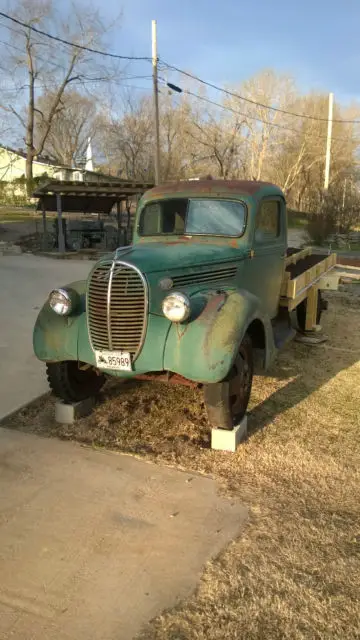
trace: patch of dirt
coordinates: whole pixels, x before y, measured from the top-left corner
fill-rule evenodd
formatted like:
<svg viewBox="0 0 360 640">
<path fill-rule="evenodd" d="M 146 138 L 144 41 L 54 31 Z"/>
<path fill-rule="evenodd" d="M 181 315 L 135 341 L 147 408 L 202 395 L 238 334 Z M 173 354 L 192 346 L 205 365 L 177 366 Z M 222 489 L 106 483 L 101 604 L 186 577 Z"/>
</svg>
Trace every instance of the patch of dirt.
<svg viewBox="0 0 360 640">
<path fill-rule="evenodd" d="M 340 254 L 337 258 L 337 264 L 341 264 L 351 266 L 360 267 L 360 257 L 348 258 L 342 257 Z"/>
<path fill-rule="evenodd" d="M 329 294 L 329 311 L 323 315 L 323 327 L 330 340 L 324 344 L 311 348 L 295 342 L 282 352 L 267 375 L 255 378 L 249 417 L 249 439 L 233 454 L 212 451 L 206 415 L 200 392 L 189 388 L 168 386 L 157 383 L 109 383 L 92 415 L 69 427 L 56 425 L 53 418 L 53 401 L 51 397 L 13 416 L 4 426 L 44 435 L 72 439 L 97 447 L 108 447 L 186 469 L 213 474 L 225 490 L 237 496 L 251 510 L 251 519 L 243 536 L 237 540 L 215 561 L 207 565 L 196 593 L 176 608 L 153 620 L 141 634 L 143 640 L 301 639 L 360 638 L 358 605 L 360 598 L 360 448 L 359 444 L 360 332 L 360 298 L 347 290 L 338 294 Z"/>
</svg>

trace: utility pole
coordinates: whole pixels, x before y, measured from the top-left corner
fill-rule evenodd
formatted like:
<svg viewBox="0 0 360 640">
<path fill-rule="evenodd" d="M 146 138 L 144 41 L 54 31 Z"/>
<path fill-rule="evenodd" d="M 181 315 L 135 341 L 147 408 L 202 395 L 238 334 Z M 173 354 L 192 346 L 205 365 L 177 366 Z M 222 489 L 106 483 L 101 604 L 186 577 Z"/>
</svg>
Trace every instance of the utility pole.
<svg viewBox="0 0 360 640">
<path fill-rule="evenodd" d="M 324 187 L 324 191 L 327 192 L 329 185 L 330 168 L 331 150 L 332 127 L 333 119 L 333 104 L 334 94 L 330 92 L 329 96 L 328 115 L 328 125 L 327 136 L 326 149 L 325 172 Z"/>
<path fill-rule="evenodd" d="M 344 181 L 343 194 L 342 205 L 342 209 L 345 209 L 346 192 L 347 184 L 347 178 L 345 177 Z"/>
<path fill-rule="evenodd" d="M 152 20 L 152 48 L 153 92 L 154 125 L 155 131 L 154 159 L 155 177 L 155 183 L 156 185 L 160 183 L 160 143 L 159 120 L 158 88 L 158 67 L 157 44 L 157 29 L 156 20 Z"/>
</svg>

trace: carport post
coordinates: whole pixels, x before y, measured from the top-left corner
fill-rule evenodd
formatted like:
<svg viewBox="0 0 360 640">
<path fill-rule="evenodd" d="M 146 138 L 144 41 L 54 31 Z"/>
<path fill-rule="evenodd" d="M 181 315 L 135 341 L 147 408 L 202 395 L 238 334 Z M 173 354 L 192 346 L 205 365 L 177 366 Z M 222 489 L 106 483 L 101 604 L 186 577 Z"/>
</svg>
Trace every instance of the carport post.
<svg viewBox="0 0 360 640">
<path fill-rule="evenodd" d="M 118 200 L 116 204 L 117 206 L 117 228 L 118 226 L 117 233 L 117 242 L 118 248 L 120 245 L 120 237 L 121 217 L 121 201 Z"/>
<path fill-rule="evenodd" d="M 43 197 L 41 201 L 42 207 L 42 214 L 43 230 L 43 234 L 42 247 L 44 251 L 48 248 L 47 235 L 46 213 L 46 211 L 44 199 Z"/>
<path fill-rule="evenodd" d="M 62 207 L 61 196 L 60 194 L 56 194 L 57 211 L 58 219 L 58 248 L 60 253 L 64 253 L 65 251 L 65 240 L 63 231 L 62 220 Z"/>
</svg>

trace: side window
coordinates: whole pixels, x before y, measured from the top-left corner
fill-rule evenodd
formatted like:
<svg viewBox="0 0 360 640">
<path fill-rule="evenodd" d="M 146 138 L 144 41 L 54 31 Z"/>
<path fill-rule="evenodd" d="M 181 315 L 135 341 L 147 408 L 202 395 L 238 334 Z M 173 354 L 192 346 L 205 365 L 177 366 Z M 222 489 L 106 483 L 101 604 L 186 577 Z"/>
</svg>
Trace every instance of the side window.
<svg viewBox="0 0 360 640">
<path fill-rule="evenodd" d="M 158 202 L 147 205 L 146 210 L 146 215 L 142 215 L 141 228 L 141 233 L 144 235 L 156 235 L 162 232 L 162 213 L 160 204 Z"/>
<path fill-rule="evenodd" d="M 187 205 L 187 199 L 170 199 L 146 204 L 141 215 L 139 230 L 140 234 L 146 236 L 165 234 L 172 234 L 183 235 L 185 230 L 185 224 Z"/>
<path fill-rule="evenodd" d="M 280 236 L 281 230 L 281 217 L 280 202 L 276 200 L 266 200 L 261 203 L 257 217 L 255 233 L 255 242 L 261 244 L 271 242 Z"/>
</svg>

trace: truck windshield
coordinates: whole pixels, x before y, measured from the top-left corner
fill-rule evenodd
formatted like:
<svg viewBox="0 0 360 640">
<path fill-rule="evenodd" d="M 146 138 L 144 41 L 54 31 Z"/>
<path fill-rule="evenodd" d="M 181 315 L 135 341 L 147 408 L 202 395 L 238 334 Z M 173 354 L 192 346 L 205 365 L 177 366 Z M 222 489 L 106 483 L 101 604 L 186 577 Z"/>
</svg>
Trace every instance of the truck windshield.
<svg viewBox="0 0 360 640">
<path fill-rule="evenodd" d="M 199 199 L 176 198 L 166 199 L 150 203 L 145 206 L 141 214 L 139 226 L 140 236 L 169 235 L 204 235 L 234 237 L 239 237 L 244 233 L 246 222 L 246 207 L 242 202 L 219 199 Z"/>
</svg>

